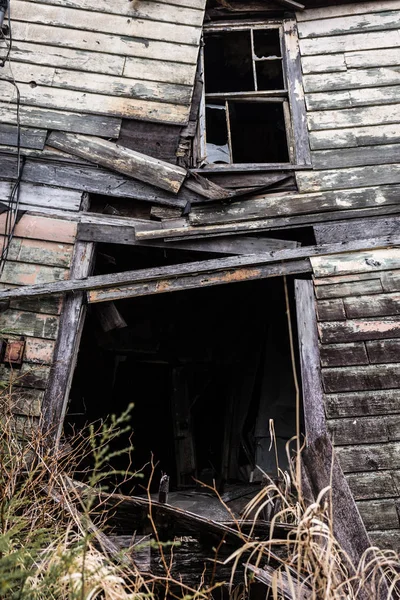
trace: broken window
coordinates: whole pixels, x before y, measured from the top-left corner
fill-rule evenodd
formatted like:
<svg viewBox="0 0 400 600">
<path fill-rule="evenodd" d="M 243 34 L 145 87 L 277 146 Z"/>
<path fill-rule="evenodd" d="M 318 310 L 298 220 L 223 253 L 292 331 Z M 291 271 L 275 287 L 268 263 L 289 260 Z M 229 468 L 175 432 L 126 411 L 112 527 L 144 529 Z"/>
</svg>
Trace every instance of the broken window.
<svg viewBox="0 0 400 600">
<path fill-rule="evenodd" d="M 281 23 L 264 24 L 252 25 L 212 25 L 205 31 L 204 40 L 205 125 L 205 144 L 206 162 L 210 165 L 241 165 L 283 163 L 292 163 L 296 160 L 291 142 L 292 136 L 292 128 L 287 77 L 284 58 L 285 48 L 285 36 Z"/>
</svg>

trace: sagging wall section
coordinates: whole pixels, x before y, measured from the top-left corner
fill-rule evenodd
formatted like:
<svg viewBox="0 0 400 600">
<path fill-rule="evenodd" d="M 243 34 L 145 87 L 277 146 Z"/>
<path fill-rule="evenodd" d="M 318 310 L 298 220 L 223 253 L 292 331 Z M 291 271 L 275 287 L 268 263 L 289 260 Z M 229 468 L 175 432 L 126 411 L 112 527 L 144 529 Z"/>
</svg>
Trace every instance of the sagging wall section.
<svg viewBox="0 0 400 600">
<path fill-rule="evenodd" d="M 6 340 L 25 338 L 25 347 L 21 367 L 13 367 L 5 361 L 0 366 L 0 384 L 3 389 L 2 399 L 13 416 L 13 421 L 19 434 L 25 435 L 38 427 L 43 405 L 43 400 L 53 360 L 63 302 L 61 296 L 50 296 L 37 298 L 12 300 L 2 304 L 0 315 L 0 325 L 1 339 Z M 0 278 L 1 288 L 54 282 L 69 278 L 77 230 L 77 222 L 73 219 L 80 207 L 82 192 L 25 184 L 21 184 L 21 201 L 30 204 L 29 208 L 34 210 L 34 204 L 63 205 L 65 209 L 65 218 L 48 217 L 44 214 L 22 213 L 15 228 L 14 236 L 9 247 L 8 257 Z M 0 215 L 0 228 L 4 232 L 6 213 Z"/>
<path fill-rule="evenodd" d="M 313 266 L 320 344 L 321 365 L 327 423 L 342 467 L 370 536 L 371 542 L 398 550 L 400 546 L 399 496 L 400 488 L 400 249 L 396 248 L 315 258 L 311 259 Z"/>
</svg>

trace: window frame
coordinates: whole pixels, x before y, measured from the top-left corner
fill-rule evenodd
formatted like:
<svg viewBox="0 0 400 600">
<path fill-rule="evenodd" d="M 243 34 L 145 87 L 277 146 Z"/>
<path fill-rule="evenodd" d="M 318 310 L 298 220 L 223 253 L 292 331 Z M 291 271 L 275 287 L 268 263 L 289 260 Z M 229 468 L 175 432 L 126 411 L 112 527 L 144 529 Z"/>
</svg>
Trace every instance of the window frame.
<svg viewBox="0 0 400 600">
<path fill-rule="evenodd" d="M 199 109 L 199 114 L 197 138 L 197 156 L 201 157 L 200 169 L 193 169 L 203 172 L 254 171 L 267 170 L 295 170 L 312 168 L 306 116 L 306 110 L 302 80 L 300 54 L 296 20 L 294 16 L 288 16 L 282 19 L 258 20 L 240 20 L 205 24 L 203 28 L 204 33 L 220 33 L 232 31 L 250 31 L 253 52 L 252 61 L 254 66 L 253 30 L 279 29 L 282 55 L 282 68 L 284 83 L 284 90 L 258 90 L 243 92 L 231 92 L 211 93 L 206 95 L 204 81 L 204 36 L 199 58 L 203 84 L 202 96 Z M 206 136 L 206 101 L 221 98 L 229 99 L 262 102 L 282 102 L 283 106 L 289 161 L 285 163 L 240 163 L 218 164 L 207 163 Z"/>
</svg>

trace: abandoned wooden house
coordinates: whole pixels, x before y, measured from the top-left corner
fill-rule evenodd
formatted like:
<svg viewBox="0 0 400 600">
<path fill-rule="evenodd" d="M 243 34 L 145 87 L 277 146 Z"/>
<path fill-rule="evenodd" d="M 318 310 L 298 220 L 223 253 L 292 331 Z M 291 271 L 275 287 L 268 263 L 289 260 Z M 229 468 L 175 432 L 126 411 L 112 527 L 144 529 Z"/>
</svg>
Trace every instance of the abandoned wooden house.
<svg viewBox="0 0 400 600">
<path fill-rule="evenodd" d="M 305 0 L 208 0 L 85 0 L 0 0 L 0 186 L 2 241 L 1 270 L 1 381 L 12 382 L 11 408 L 18 433 L 42 428 L 56 441 L 87 423 L 124 410 L 133 401 L 133 459 L 138 468 L 154 453 L 158 480 L 163 472 L 170 476 L 170 504 L 219 520 L 209 500 L 190 494 L 198 480 L 216 485 L 232 499 L 260 486 L 262 476 L 287 467 L 286 446 L 298 430 L 297 385 L 302 389 L 300 426 L 310 446 L 328 431 L 339 462 L 372 543 L 400 550 L 400 91 L 400 0 L 353 1 Z M 126 495 L 139 494 L 138 488 L 123 489 Z"/>
</svg>

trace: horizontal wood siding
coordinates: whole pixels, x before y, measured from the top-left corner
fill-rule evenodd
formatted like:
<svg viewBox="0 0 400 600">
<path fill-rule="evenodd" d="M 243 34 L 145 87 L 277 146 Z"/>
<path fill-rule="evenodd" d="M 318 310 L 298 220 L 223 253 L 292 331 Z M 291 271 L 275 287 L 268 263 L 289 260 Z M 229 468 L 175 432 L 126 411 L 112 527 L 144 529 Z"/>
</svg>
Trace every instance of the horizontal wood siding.
<svg viewBox="0 0 400 600">
<path fill-rule="evenodd" d="M 400 169 L 400 2 L 395 0 L 366 2 L 310 9 L 297 14 L 304 88 L 313 171 L 297 172 L 296 178 L 301 196 L 312 193 L 327 194 L 341 189 L 347 194 L 378 186 L 377 190 L 385 188 L 385 194 L 399 185 Z M 398 210 L 400 214 L 400 205 L 397 198 Z"/>
<path fill-rule="evenodd" d="M 0 380 L 3 397 L 6 401 L 9 410 L 14 414 L 17 435 L 28 435 L 30 428 L 30 418 L 38 419 L 41 414 L 42 399 L 49 377 L 57 339 L 62 302 L 61 296 L 30 299 L 20 299 L 2 305 L 0 315 L 0 325 L 1 337 L 6 340 L 18 339 L 22 335 L 26 340 L 22 369 L 11 369 L 8 365 L 0 364 Z M 39 283 L 60 281 L 68 278 L 72 259 L 77 230 L 77 223 L 66 218 L 61 220 L 32 214 L 29 212 L 22 215 L 15 229 L 15 235 L 9 247 L 8 257 L 0 278 L 0 289 Z M 81 203 L 81 194 L 73 191 L 34 185 L 25 182 L 21 187 L 20 197 L 30 209 L 35 210 L 35 203 L 46 206 L 57 205 L 65 216 L 77 214 Z M 0 200 L 6 201 L 10 191 L 9 183 L 0 182 Z M 0 216 L 0 244 L 4 241 L 5 213 Z"/>
<path fill-rule="evenodd" d="M 15 0 L 12 7 L 13 50 L 11 54 L 11 66 L 7 65 L 3 68 L 3 80 L 0 84 L 0 121 L 12 126 L 16 124 L 15 95 L 12 87 L 4 79 L 16 79 L 21 95 L 21 122 L 24 127 L 45 127 L 78 133 L 118 138 L 122 118 L 130 118 L 181 125 L 188 121 L 206 0 L 189 1 L 185 4 L 172 0 L 158 1 L 142 0 L 138 3 L 121 0 L 114 2 L 87 0 L 42 0 L 37 1 Z M 100 132 L 99 119 L 104 121 L 106 128 Z M 31 135 L 30 148 L 37 141 Z M 46 114 L 51 114 L 53 118 L 47 121 Z M 11 133 L 3 139 L 8 143 Z"/>
<path fill-rule="evenodd" d="M 312 258 L 318 322 L 322 376 L 327 423 L 342 466 L 367 528 L 371 534 L 371 540 L 379 542 L 384 547 L 400 549 L 400 523 L 398 515 L 400 488 L 400 303 L 398 285 L 400 278 L 399 248 L 376 250 L 372 254 L 361 252 Z"/>
</svg>

